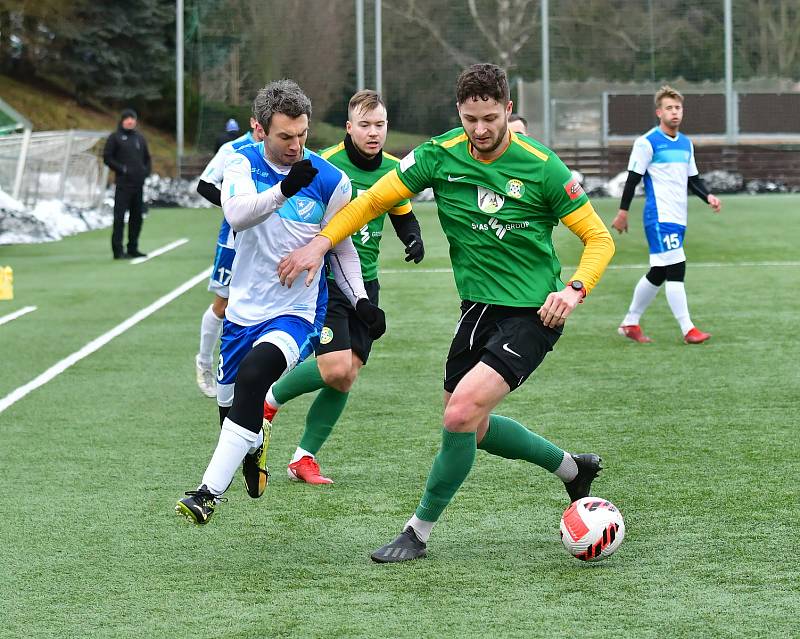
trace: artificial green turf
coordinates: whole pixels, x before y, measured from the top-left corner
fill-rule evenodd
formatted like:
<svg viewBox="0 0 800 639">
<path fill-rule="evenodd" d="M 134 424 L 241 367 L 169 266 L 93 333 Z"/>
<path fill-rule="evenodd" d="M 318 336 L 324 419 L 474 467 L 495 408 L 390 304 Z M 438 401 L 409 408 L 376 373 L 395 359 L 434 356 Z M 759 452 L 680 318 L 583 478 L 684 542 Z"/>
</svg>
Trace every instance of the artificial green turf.
<svg viewBox="0 0 800 639">
<path fill-rule="evenodd" d="M 216 407 L 195 387 L 193 369 L 201 314 L 212 300 L 203 283 L 0 414 L 0 637 L 608 637 L 788 637 L 800 634 L 796 557 L 800 445 L 795 430 L 800 405 L 797 340 L 800 207 L 798 196 L 727 197 L 722 215 L 715 217 L 693 199 L 687 238 L 689 306 L 697 326 L 715 335 L 705 346 L 685 346 L 661 293 L 642 322 L 656 342 L 642 347 L 615 334 L 648 257 L 637 214 L 600 286 L 576 312 L 557 348 L 528 382 L 505 401 L 500 410 L 570 450 L 602 453 L 606 466 L 593 491 L 618 505 L 627 519 L 627 538 L 614 558 L 592 566 L 569 558 L 558 540 L 558 521 L 567 497 L 559 482 L 537 467 L 478 454 L 473 471 L 434 531 L 427 560 L 392 566 L 372 565 L 367 554 L 396 534 L 415 506 L 440 438 L 442 368 L 459 307 L 449 272 L 414 272 L 387 224 L 381 298 L 390 324 L 357 384 L 345 414 L 320 456 L 323 470 L 337 481 L 332 487 L 315 487 L 288 482 L 284 469 L 301 433 L 308 397 L 286 405 L 277 418 L 269 457 L 274 476 L 262 500 L 249 500 L 238 477 L 210 525 L 194 528 L 173 514 L 174 501 L 198 482 L 218 437 Z M 91 232 L 49 245 L 0 247 L 0 263 L 14 266 L 16 300 L 0 303 L 0 316 L 32 303 L 40 310 L 0 327 L 0 398 L 210 265 L 219 214 L 208 211 L 154 210 L 144 225 L 144 250 L 187 236 L 191 243 L 139 266 L 110 260 L 108 231 Z M 447 268 L 446 249 L 430 205 L 417 205 L 428 252 L 421 268 Z M 581 244 L 566 230 L 555 233 L 563 264 L 576 264 Z M 595 202 L 609 223 L 617 202 Z M 760 260 L 795 264 L 754 266 Z"/>
</svg>

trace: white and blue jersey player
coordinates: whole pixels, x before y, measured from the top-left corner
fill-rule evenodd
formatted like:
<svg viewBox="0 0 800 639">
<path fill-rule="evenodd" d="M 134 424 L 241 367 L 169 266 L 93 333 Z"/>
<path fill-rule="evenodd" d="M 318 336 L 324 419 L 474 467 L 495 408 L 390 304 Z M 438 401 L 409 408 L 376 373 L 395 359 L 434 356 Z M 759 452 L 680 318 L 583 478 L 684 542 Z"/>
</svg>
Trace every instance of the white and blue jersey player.
<svg viewBox="0 0 800 639">
<path fill-rule="evenodd" d="M 688 137 L 678 131 L 673 138 L 659 128 L 655 127 L 635 141 L 628 165 L 628 171 L 643 176 L 645 195 L 643 215 L 643 224 L 649 249 L 651 266 L 665 266 L 682 262 L 686 259 L 683 246 L 688 216 L 687 187 L 689 178 L 698 175 L 693 146 Z"/>
<path fill-rule="evenodd" d="M 270 83 L 257 93 L 253 110 L 262 142 L 240 147 L 227 159 L 223 174 L 221 199 L 224 215 L 237 235 L 217 372 L 217 396 L 221 423 L 220 438 L 199 487 L 177 503 L 177 512 L 202 525 L 210 518 L 221 494 L 228 488 L 237 469 L 241 466 L 248 495 L 260 498 L 267 485 L 266 452 L 269 433 L 262 428 L 263 404 L 267 390 L 275 381 L 313 352 L 326 313 L 327 287 L 323 268 L 305 286 L 284 287 L 278 277 L 278 266 L 282 257 L 308 243 L 351 198 L 351 182 L 339 169 L 305 148 L 311 104 L 298 85 L 289 79 Z M 366 324 L 384 322 L 382 311 L 368 301 L 362 278 L 359 258 L 351 241 L 342 242 L 331 251 L 330 263 L 337 284 L 353 305 L 362 309 Z"/>
<path fill-rule="evenodd" d="M 208 397 L 216 397 L 216 385 L 215 348 L 219 341 L 229 293 L 228 288 L 235 251 L 234 246 L 234 234 L 228 222 L 223 216 L 217 240 L 214 261 L 209 283 L 208 290 L 216 295 L 214 300 L 204 313 L 201 322 L 199 350 L 195 358 L 196 381 L 201 392 Z M 204 170 L 198 182 L 197 191 L 212 204 L 221 207 L 221 190 L 225 163 L 228 157 L 240 147 L 260 141 L 260 137 L 255 129 L 256 121 L 251 117 L 251 127 L 252 131 L 222 145 Z"/>
<path fill-rule="evenodd" d="M 668 304 L 679 324 L 685 343 L 696 344 L 706 341 L 711 335 L 696 328 L 690 318 L 684 284 L 686 265 L 684 241 L 688 218 L 688 189 L 711 206 L 715 213 L 720 211 L 721 203 L 707 188 L 699 176 L 691 140 L 678 131 L 683 115 L 683 96 L 669 86 L 663 86 L 656 95 L 656 114 L 660 124 L 635 140 L 628 166 L 628 175 L 617 216 L 611 225 L 620 233 L 628 231 L 627 213 L 637 185 L 643 178 L 645 194 L 643 224 L 650 255 L 650 270 L 637 284 L 629 310 L 618 330 L 620 334 L 637 342 L 644 343 L 653 341 L 642 332 L 640 318 L 664 282 Z"/>
<path fill-rule="evenodd" d="M 308 149 L 303 148 L 303 158 L 318 172 L 311 182 L 287 200 L 277 185 L 289 172 L 289 167 L 274 164 L 264 157 L 264 142 L 241 148 L 227 160 L 222 191 L 223 211 L 236 230 L 235 251 L 217 373 L 217 400 L 221 407 L 232 406 L 236 375 L 242 359 L 253 345 L 266 342 L 274 343 L 285 356 L 288 371 L 311 354 L 318 339 L 327 306 L 326 278 L 317 273 L 312 286 L 288 288 L 281 285 L 277 275 L 280 258 L 310 241 L 339 209 L 349 202 L 351 195 L 350 181 L 341 171 Z M 351 242 L 333 250 L 340 259 L 330 261 L 338 284 L 342 282 L 354 307 L 358 299 L 366 297 L 357 254 Z"/>
</svg>

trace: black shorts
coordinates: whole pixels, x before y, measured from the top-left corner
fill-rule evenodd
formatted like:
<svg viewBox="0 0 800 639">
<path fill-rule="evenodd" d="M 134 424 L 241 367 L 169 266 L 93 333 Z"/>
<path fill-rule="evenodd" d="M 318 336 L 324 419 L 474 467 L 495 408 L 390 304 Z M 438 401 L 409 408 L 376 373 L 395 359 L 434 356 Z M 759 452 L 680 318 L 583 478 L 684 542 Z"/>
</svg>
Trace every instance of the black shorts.
<svg viewBox="0 0 800 639">
<path fill-rule="evenodd" d="M 460 380 L 479 362 L 484 362 L 502 376 L 512 391 L 521 385 L 541 363 L 547 353 L 551 351 L 561 335 L 561 330 L 545 327 L 537 314 L 538 308 L 519 308 L 486 304 L 479 302 L 463 301 L 461 305 L 461 315 L 448 355 L 445 367 L 444 389 L 452 393 Z"/>
<path fill-rule="evenodd" d="M 368 328 L 358 317 L 352 304 L 333 280 L 329 279 L 328 284 L 329 299 L 323 328 L 320 335 L 320 343 L 316 350 L 316 355 L 345 350 L 351 350 L 366 364 L 370 353 L 373 341 L 368 335 Z M 369 299 L 373 304 L 378 305 L 380 286 L 378 280 L 364 281 L 365 288 Z"/>
</svg>

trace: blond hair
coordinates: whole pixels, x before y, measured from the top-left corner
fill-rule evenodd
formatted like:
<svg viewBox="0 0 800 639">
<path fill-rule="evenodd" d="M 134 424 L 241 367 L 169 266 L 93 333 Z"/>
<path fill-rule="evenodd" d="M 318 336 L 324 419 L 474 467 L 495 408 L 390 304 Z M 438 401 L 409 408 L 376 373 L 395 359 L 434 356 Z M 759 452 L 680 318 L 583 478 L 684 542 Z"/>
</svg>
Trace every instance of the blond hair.
<svg viewBox="0 0 800 639">
<path fill-rule="evenodd" d="M 683 95 L 669 85 L 663 85 L 657 92 L 655 95 L 655 104 L 656 108 L 661 108 L 661 103 L 664 98 L 668 98 L 679 101 L 682 105 L 684 99 Z"/>
<path fill-rule="evenodd" d="M 361 90 L 352 96 L 348 105 L 348 119 L 352 119 L 353 114 L 357 111 L 364 112 L 368 112 L 380 106 L 387 108 L 379 93 L 373 90 Z"/>
</svg>

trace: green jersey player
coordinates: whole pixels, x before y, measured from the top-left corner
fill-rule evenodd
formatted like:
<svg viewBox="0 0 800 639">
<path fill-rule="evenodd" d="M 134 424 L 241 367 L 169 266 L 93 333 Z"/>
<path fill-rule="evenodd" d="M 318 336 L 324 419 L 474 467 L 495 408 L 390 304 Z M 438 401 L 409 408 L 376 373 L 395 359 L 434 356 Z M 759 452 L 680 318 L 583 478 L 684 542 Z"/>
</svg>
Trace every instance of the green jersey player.
<svg viewBox="0 0 800 639">
<path fill-rule="evenodd" d="M 264 418 L 271 423 L 281 405 L 302 394 L 319 391 L 307 414 L 305 430 L 287 470 L 290 479 L 313 484 L 330 484 L 333 480 L 322 475 L 316 456 L 343 412 L 351 388 L 361 368 L 368 360 L 373 340 L 365 325 L 356 314 L 352 305 L 331 278 L 328 282 L 329 301 L 325 320 L 315 358 L 305 361 L 270 388 L 265 401 Z M 379 94 L 370 90 L 361 90 L 349 100 L 345 141 L 320 152 L 321 156 L 345 173 L 351 181 L 353 198 L 367 190 L 382 176 L 395 169 L 400 160 L 383 151 L 387 133 L 387 113 L 385 105 Z M 419 224 L 411 210 L 409 199 L 402 199 L 362 226 L 351 237 L 358 253 L 365 287 L 370 301 L 377 306 L 379 297 L 378 267 L 379 247 L 387 211 L 397 235 L 406 247 L 406 261 L 420 262 L 425 254 Z"/>
<path fill-rule="evenodd" d="M 589 494 L 592 481 L 600 470 L 600 458 L 595 454 L 572 455 L 513 420 L 492 412 L 504 397 L 527 379 L 559 339 L 566 319 L 598 281 L 615 250 L 612 238 L 570 171 L 553 152 L 532 139 L 508 131 L 507 122 L 512 110 L 506 73 L 494 64 L 476 64 L 464 71 L 457 82 L 457 106 L 462 126 L 416 148 L 372 188 L 341 210 L 315 239 L 282 259 L 278 269 L 281 281 L 288 285 L 306 270 L 306 286 L 312 282 L 320 256 L 380 211 L 428 186 L 433 189 L 443 230 L 448 238 L 455 280 L 462 301 L 460 317 L 445 365 L 445 406 L 441 447 L 434 461 L 419 505 L 399 536 L 370 555 L 377 562 L 399 562 L 422 557 L 433 526 L 470 471 L 478 448 L 501 457 L 530 461 L 555 474 L 564 483 L 571 502 Z M 586 245 L 577 270 L 564 287 L 560 278 L 560 265 L 552 244 L 552 229 L 561 221 Z"/>
</svg>

